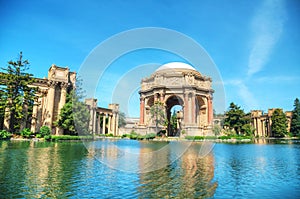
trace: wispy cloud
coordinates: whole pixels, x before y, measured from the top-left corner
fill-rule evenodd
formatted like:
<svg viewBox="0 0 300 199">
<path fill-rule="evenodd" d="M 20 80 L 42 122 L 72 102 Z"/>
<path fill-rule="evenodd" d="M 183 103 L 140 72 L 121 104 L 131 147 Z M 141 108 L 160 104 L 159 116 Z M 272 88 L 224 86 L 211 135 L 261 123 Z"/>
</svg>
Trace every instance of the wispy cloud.
<svg viewBox="0 0 300 199">
<path fill-rule="evenodd" d="M 233 80 L 225 81 L 224 84 L 227 85 L 231 85 L 236 87 L 237 89 L 237 93 L 238 95 L 242 100 L 244 102 L 245 108 L 250 110 L 251 109 L 256 108 L 258 107 L 258 103 L 257 100 L 249 89 L 245 84 L 243 80 L 235 79 L 231 79 Z"/>
<path fill-rule="evenodd" d="M 258 83 L 277 83 L 275 84 L 280 83 L 293 83 L 297 81 L 300 81 L 300 77 L 296 76 L 274 76 L 270 77 L 262 77 L 256 78 L 252 81 L 254 81 Z"/>
<path fill-rule="evenodd" d="M 248 71 L 247 73 L 248 77 L 260 71 L 264 66 L 267 62 L 272 51 L 275 45 L 279 39 L 283 30 L 283 26 L 286 16 L 285 18 L 284 4 L 283 0 L 265 0 L 262 5 L 257 11 L 251 23 L 251 27 L 253 32 L 252 47 L 248 63 Z"/>
</svg>

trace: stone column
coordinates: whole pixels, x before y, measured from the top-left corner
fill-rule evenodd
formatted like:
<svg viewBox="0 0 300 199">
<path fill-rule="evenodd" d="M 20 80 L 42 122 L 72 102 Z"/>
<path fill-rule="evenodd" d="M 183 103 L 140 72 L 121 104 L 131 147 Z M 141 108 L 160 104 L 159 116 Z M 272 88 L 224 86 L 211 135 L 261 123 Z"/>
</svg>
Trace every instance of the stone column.
<svg viewBox="0 0 300 199">
<path fill-rule="evenodd" d="M 61 86 L 60 99 L 58 106 L 58 111 L 57 116 L 59 119 L 60 112 L 63 107 L 64 106 L 66 102 L 67 88 L 68 84 L 63 82 L 62 82 L 60 86 Z M 62 135 L 64 130 L 62 128 L 56 127 L 56 135 Z"/>
<path fill-rule="evenodd" d="M 118 125 L 119 115 L 117 111 L 116 116 L 115 120 L 116 119 L 115 125 L 115 129 L 116 135 L 119 135 L 118 131 L 119 133 Z"/>
<path fill-rule="evenodd" d="M 112 127 L 112 129 L 111 127 L 113 135 L 116 136 L 116 114 L 113 110 L 112 121 L 111 120 L 112 124 L 111 123 Z"/>
<path fill-rule="evenodd" d="M 143 125 L 144 123 L 144 117 L 145 109 L 144 111 L 145 107 L 145 98 L 141 97 L 140 100 L 140 124 Z"/>
<path fill-rule="evenodd" d="M 49 84 L 48 92 L 47 97 L 47 103 L 46 112 L 46 116 L 44 124 L 44 125 L 48 126 L 52 131 L 52 126 L 54 110 L 55 93 L 55 89 L 57 84 L 58 83 L 54 81 L 50 81 Z"/>
<path fill-rule="evenodd" d="M 188 111 L 189 109 L 188 114 L 188 121 L 191 125 L 192 121 L 192 110 L 193 106 L 192 99 L 192 93 L 188 94 Z"/>
<path fill-rule="evenodd" d="M 155 93 L 154 96 L 154 102 L 158 101 L 157 100 L 157 93 Z"/>
<path fill-rule="evenodd" d="M 188 117 L 189 113 L 188 108 L 189 110 L 188 99 L 188 95 L 186 92 L 184 95 L 184 123 L 187 124 L 189 123 Z"/>
<path fill-rule="evenodd" d="M 10 122 L 11 118 L 11 115 L 10 110 L 7 106 L 5 109 L 4 122 L 4 130 L 9 131 L 11 126 Z"/>
<path fill-rule="evenodd" d="M 209 96 L 207 100 L 208 110 L 208 125 L 212 125 L 213 115 L 213 111 L 212 98 Z"/>
<path fill-rule="evenodd" d="M 94 136 L 96 132 L 96 124 L 97 120 L 96 115 L 96 110 L 97 109 L 93 108 L 93 121 L 92 125 L 93 123 L 92 130 Z"/>
<path fill-rule="evenodd" d="M 38 110 L 39 102 L 38 104 L 38 99 L 37 97 L 34 101 L 32 116 L 31 125 L 31 131 L 33 132 L 37 132 L 37 123 L 38 117 L 37 119 L 38 115 Z"/>
<path fill-rule="evenodd" d="M 257 120 L 254 116 L 253 121 L 254 132 L 255 136 L 258 135 L 258 129 Z"/>
<path fill-rule="evenodd" d="M 195 107 L 195 95 L 196 94 L 192 93 L 191 98 L 191 123 L 195 124 L 196 120 L 195 115 L 195 110 L 196 112 Z"/>
<path fill-rule="evenodd" d="M 103 117 L 103 119 L 102 123 L 103 121 L 102 126 L 103 126 L 102 129 L 102 134 L 104 135 L 105 134 L 105 130 L 106 126 L 105 128 L 106 124 L 106 114 L 104 114 Z"/>
<path fill-rule="evenodd" d="M 112 133 L 111 132 L 111 115 L 108 115 L 108 134 Z"/>
<path fill-rule="evenodd" d="M 164 102 L 164 93 L 162 91 L 160 94 L 160 100 L 163 104 Z"/>
<path fill-rule="evenodd" d="M 97 134 L 101 134 L 101 131 L 100 124 L 101 123 L 100 118 L 102 113 L 98 113 L 97 122 Z"/>
</svg>

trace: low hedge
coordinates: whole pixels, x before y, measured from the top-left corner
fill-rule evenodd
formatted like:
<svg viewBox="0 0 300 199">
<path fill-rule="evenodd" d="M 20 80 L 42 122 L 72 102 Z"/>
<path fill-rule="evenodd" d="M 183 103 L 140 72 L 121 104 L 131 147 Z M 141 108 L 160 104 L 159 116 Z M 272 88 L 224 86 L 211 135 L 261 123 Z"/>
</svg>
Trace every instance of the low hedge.
<svg viewBox="0 0 300 199">
<path fill-rule="evenodd" d="M 49 135 L 51 136 L 47 136 L 43 137 L 46 139 L 44 140 L 51 141 L 56 141 L 71 140 L 92 140 L 94 139 L 93 136 L 80 136 L 64 135 L 57 135 L 59 136 L 53 135 Z"/>
</svg>

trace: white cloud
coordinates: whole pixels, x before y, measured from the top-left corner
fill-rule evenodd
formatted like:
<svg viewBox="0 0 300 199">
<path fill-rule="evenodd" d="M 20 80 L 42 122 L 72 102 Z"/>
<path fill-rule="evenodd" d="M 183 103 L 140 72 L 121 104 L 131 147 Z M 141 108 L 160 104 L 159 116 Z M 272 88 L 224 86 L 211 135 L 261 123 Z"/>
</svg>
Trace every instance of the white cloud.
<svg viewBox="0 0 300 199">
<path fill-rule="evenodd" d="M 253 18 L 252 23 L 252 29 L 254 33 L 252 41 L 252 47 L 248 63 L 248 76 L 251 76 L 261 70 L 267 62 L 273 49 L 275 45 L 279 39 L 283 30 L 283 25 L 285 20 L 285 16 L 284 5 L 282 0 L 277 0 L 273 1 L 269 0 L 265 0 L 262 5 L 257 11 L 257 12 Z"/>
<path fill-rule="evenodd" d="M 224 82 L 225 85 L 230 85 L 235 86 L 236 90 L 237 88 L 237 93 L 240 98 L 241 98 L 244 103 L 244 107 L 243 108 L 250 110 L 255 108 L 258 107 L 258 102 L 257 100 L 249 89 L 246 85 L 243 80 L 235 79 L 231 80 L 229 80 Z"/>
<path fill-rule="evenodd" d="M 294 83 L 296 81 L 300 81 L 300 77 L 296 76 L 273 76 L 271 77 L 260 77 L 253 80 L 254 81 L 258 83 L 277 83 L 275 84 L 280 83 Z"/>
</svg>

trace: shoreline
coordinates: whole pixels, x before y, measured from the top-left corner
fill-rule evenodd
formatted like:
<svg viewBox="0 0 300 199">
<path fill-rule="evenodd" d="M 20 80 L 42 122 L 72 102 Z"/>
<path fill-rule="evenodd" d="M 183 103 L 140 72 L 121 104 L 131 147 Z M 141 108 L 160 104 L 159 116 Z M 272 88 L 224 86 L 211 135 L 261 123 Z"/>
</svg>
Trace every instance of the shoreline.
<svg viewBox="0 0 300 199">
<path fill-rule="evenodd" d="M 203 142 L 208 141 L 206 142 L 223 143 L 247 143 L 254 144 L 275 143 L 291 143 L 289 142 L 296 143 L 300 143 L 300 138 L 292 137 L 294 138 L 252 138 L 254 139 L 246 138 L 231 138 L 225 139 L 215 138 L 211 138 L 195 139 L 189 139 L 177 137 L 169 137 L 149 139 L 145 139 L 141 140 L 137 139 L 133 139 L 117 137 L 108 137 L 102 136 L 92 137 L 88 137 L 85 139 L 82 137 L 77 136 L 71 137 L 59 139 L 59 136 L 55 136 L 55 138 L 49 140 L 44 138 L 16 138 L 4 139 L 0 141 L 15 141 L 20 142 L 18 141 L 40 142 L 57 142 L 84 141 L 82 140 L 87 141 L 108 140 L 133 140 L 146 142 L 150 141 L 159 142 L 182 142 L 180 141 L 187 142 L 185 141 L 194 142 Z"/>
</svg>

